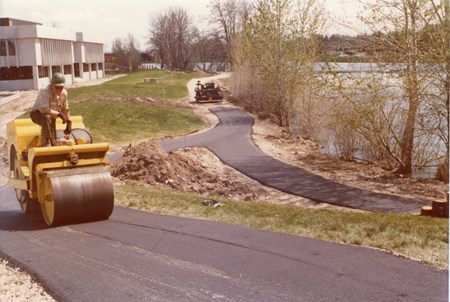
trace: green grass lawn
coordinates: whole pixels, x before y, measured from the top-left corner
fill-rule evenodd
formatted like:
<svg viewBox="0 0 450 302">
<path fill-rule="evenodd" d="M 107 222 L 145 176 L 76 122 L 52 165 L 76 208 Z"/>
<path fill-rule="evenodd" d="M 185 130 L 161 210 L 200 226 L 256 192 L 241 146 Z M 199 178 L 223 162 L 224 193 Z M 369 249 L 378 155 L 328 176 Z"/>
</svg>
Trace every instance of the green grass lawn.
<svg viewBox="0 0 450 302">
<path fill-rule="evenodd" d="M 137 104 L 129 102 L 84 102 L 71 105 L 71 115 L 81 115 L 86 126 L 91 129 L 91 133 L 95 142 L 109 142 L 113 144 L 127 143 L 144 138 L 160 138 L 169 135 L 177 135 L 189 133 L 204 128 L 201 119 L 188 109 L 157 105 Z"/>
<path fill-rule="evenodd" d="M 309 209 L 292 206 L 285 206 L 243 201 L 236 201 L 218 197 L 213 197 L 225 205 L 215 208 L 204 206 L 201 202 L 206 198 L 200 195 L 146 186 L 126 185 L 115 185 L 115 196 L 116 204 L 154 212 L 164 214 L 217 221 L 241 225 L 249 227 L 325 240 L 345 244 L 350 244 L 379 249 L 443 269 L 448 269 L 448 220 L 436 218 L 406 215 L 375 213 L 361 213 L 337 211 L 318 209 Z"/>
<path fill-rule="evenodd" d="M 143 71 L 138 71 L 130 73 L 123 77 L 117 78 L 99 85 L 91 86 L 86 86 L 68 89 L 70 102 L 76 102 L 80 100 L 95 99 L 102 99 L 118 97 L 126 98 L 129 97 L 149 97 L 161 100 L 175 100 L 188 96 L 188 90 L 186 85 L 189 80 L 194 77 L 199 77 L 192 73 L 180 72 L 173 72 L 161 70 L 147 70 Z M 162 79 L 162 83 L 154 84 L 144 83 L 144 78 L 155 78 Z"/>
<path fill-rule="evenodd" d="M 199 117 L 195 116 L 191 110 L 166 106 L 138 104 L 126 101 L 127 98 L 148 97 L 161 100 L 176 101 L 188 95 L 187 82 L 196 75 L 184 72 L 173 72 L 161 70 L 147 70 L 129 73 L 125 76 L 114 79 L 99 85 L 74 88 L 68 90 L 71 115 L 82 115 L 86 126 L 90 128 L 95 142 L 101 142 L 105 141 L 115 144 L 125 143 L 146 138 L 158 138 L 170 135 L 179 135 L 196 131 L 204 127 Z M 144 83 L 144 78 L 153 78 L 162 79 L 162 83 L 154 84 Z M 107 100 L 123 98 L 123 102 Z"/>
</svg>

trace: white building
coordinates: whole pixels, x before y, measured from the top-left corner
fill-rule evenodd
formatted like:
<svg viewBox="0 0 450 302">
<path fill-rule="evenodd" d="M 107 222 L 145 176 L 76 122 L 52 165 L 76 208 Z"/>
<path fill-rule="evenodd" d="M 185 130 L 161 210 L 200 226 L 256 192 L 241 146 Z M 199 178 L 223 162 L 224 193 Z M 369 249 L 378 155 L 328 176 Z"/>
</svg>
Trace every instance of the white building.
<svg viewBox="0 0 450 302">
<path fill-rule="evenodd" d="M 8 18 L 0 18 L 0 91 L 11 91 L 18 90 L 39 89 L 46 86 L 55 72 L 60 72 L 64 74 L 68 85 L 104 77 L 104 59 L 103 44 L 88 38 L 82 33 L 58 28 L 50 27 L 37 23 Z"/>
<path fill-rule="evenodd" d="M 145 69 L 143 70 L 150 69 L 161 69 L 161 63 L 142 63 L 141 65 L 140 63 L 139 69 Z"/>
</svg>

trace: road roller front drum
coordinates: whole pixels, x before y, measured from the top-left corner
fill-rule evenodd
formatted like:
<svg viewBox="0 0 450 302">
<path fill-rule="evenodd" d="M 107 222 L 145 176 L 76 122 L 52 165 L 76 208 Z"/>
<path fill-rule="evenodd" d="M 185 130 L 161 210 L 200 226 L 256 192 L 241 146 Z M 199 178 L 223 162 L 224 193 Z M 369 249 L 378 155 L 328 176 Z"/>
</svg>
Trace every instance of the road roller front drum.
<svg viewBox="0 0 450 302">
<path fill-rule="evenodd" d="M 64 170 L 45 171 L 40 187 L 39 200 L 41 207 L 42 215 L 47 225 L 56 225 L 79 222 L 99 220 L 107 219 L 113 211 L 114 197 L 112 182 L 108 167 L 95 166 L 91 168 L 87 167 Z"/>
</svg>

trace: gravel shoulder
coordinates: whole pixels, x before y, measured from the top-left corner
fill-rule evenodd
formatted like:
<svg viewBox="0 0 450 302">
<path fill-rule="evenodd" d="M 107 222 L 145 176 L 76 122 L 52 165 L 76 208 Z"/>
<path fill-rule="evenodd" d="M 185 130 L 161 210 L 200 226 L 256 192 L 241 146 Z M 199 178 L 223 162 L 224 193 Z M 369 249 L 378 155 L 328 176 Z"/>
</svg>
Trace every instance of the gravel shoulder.
<svg viewBox="0 0 450 302">
<path fill-rule="evenodd" d="M 7 260 L 0 260 L 0 301 L 5 302 L 23 301 L 38 302 L 51 302 L 56 301 L 50 296 L 44 290 L 30 275 L 23 271 L 10 265 Z"/>
</svg>

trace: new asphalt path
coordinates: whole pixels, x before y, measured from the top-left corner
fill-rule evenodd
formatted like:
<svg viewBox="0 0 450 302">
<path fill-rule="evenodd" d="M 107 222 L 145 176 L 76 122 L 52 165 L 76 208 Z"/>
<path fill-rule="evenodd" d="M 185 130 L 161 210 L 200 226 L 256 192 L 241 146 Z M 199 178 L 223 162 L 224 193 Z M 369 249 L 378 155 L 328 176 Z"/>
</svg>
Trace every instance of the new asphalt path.
<svg viewBox="0 0 450 302">
<path fill-rule="evenodd" d="M 263 184 L 285 192 L 297 195 L 321 202 L 352 208 L 371 211 L 403 213 L 419 213 L 422 206 L 430 205 L 429 201 L 417 198 L 408 198 L 387 194 L 376 193 L 337 183 L 275 159 L 262 152 L 252 141 L 252 127 L 254 123 L 254 119 L 249 113 L 234 107 L 217 106 L 210 110 L 217 115 L 220 121 L 218 125 L 213 129 L 173 140 L 169 140 L 160 142 L 161 147 L 166 151 L 174 151 L 181 148 L 190 147 L 206 147 L 219 157 L 223 162 Z"/>
</svg>

